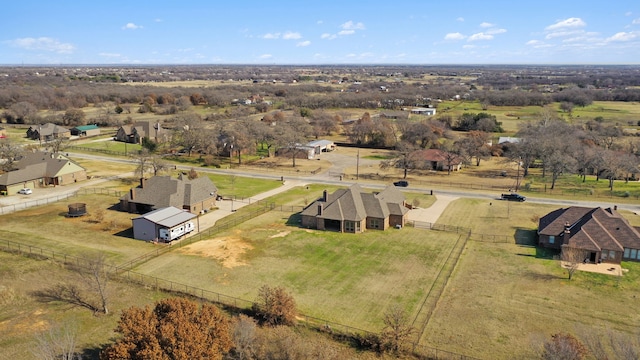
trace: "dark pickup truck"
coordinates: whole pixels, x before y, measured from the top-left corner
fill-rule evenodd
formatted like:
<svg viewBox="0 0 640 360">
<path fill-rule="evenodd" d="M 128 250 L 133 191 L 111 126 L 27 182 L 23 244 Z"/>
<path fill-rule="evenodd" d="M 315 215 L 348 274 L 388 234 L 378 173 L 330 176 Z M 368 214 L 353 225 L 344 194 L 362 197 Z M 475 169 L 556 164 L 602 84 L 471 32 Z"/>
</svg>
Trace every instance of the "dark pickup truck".
<svg viewBox="0 0 640 360">
<path fill-rule="evenodd" d="M 510 193 L 506 194 L 501 194 L 501 198 L 502 200 L 515 201 L 524 202 L 526 199 L 527 198 L 523 196 L 516 193 Z"/>
</svg>

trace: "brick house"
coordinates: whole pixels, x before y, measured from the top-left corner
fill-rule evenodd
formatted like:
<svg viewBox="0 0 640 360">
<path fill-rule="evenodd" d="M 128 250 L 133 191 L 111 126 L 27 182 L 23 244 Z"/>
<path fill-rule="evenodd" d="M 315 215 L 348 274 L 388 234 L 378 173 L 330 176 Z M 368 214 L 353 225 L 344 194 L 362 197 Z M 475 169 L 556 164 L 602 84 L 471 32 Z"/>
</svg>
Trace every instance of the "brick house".
<svg viewBox="0 0 640 360">
<path fill-rule="evenodd" d="M 555 210 L 546 215 L 539 220 L 538 235 L 538 244 L 542 247 L 561 250 L 566 247 L 583 250 L 585 254 L 585 261 L 593 263 L 605 262 L 618 264 L 622 261 L 640 261 L 640 233 L 637 228 L 630 225 L 627 220 L 618 213 L 616 208 L 591 208 L 574 206 Z"/>
<path fill-rule="evenodd" d="M 377 193 L 364 193 L 359 185 L 355 184 L 346 189 L 340 189 L 329 195 L 325 189 L 322 197 L 305 208 L 301 213 L 301 223 L 303 227 L 321 230 L 333 230 L 341 232 L 358 233 L 362 232 L 366 229 L 376 229 L 385 230 L 391 227 L 403 227 L 409 210 L 406 204 L 404 195 L 392 185 Z"/>
</svg>

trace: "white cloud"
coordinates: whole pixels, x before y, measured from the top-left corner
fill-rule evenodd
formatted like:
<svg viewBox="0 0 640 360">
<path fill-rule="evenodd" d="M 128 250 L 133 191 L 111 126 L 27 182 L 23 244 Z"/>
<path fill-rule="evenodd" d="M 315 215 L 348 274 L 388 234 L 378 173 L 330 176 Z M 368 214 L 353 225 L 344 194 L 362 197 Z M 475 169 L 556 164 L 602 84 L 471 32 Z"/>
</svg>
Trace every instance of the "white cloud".
<svg viewBox="0 0 640 360">
<path fill-rule="evenodd" d="M 142 29 L 143 27 L 144 26 L 137 25 L 133 23 L 129 22 L 131 23 L 128 23 L 121 28 L 124 30 L 131 30 Z"/>
<path fill-rule="evenodd" d="M 582 27 L 586 26 L 586 24 L 582 19 L 573 17 L 563 20 L 561 20 L 552 25 L 546 27 L 545 30 L 550 31 L 554 31 L 569 28 L 575 28 Z"/>
<path fill-rule="evenodd" d="M 560 37 L 574 36 L 580 34 L 584 33 L 584 31 L 582 30 L 576 30 L 572 31 L 558 31 L 550 33 L 545 36 L 546 39 L 550 39 Z"/>
<path fill-rule="evenodd" d="M 75 50 L 75 46 L 69 43 L 62 43 L 55 39 L 47 37 L 34 38 L 28 37 L 30 38 L 19 38 L 14 40 L 8 41 L 11 46 L 21 48 L 28 50 L 41 50 L 65 54 L 71 53 Z"/>
<path fill-rule="evenodd" d="M 273 57 L 271 54 L 262 54 L 264 55 L 260 55 L 259 58 L 262 59 L 269 59 Z"/>
<path fill-rule="evenodd" d="M 336 38 L 338 36 L 334 34 L 324 33 L 321 35 L 321 39 L 326 39 L 331 40 Z"/>
<path fill-rule="evenodd" d="M 552 45 L 544 43 L 543 41 L 537 40 L 531 40 L 529 41 L 525 44 L 534 48 L 539 48 L 552 47 Z"/>
<path fill-rule="evenodd" d="M 279 33 L 268 33 L 264 35 L 263 34 L 262 38 L 267 39 L 279 39 L 281 34 Z"/>
<path fill-rule="evenodd" d="M 324 23 L 323 20 L 319 20 L 315 23 L 319 24 L 319 25 Z"/>
<path fill-rule="evenodd" d="M 456 20 L 456 21 L 463 22 L 466 20 L 462 17 L 458 17 Z"/>
<path fill-rule="evenodd" d="M 301 33 L 287 31 L 289 32 L 284 33 L 282 38 L 285 40 L 296 40 L 301 38 L 303 37 L 299 34 Z"/>
<path fill-rule="evenodd" d="M 479 33 L 474 34 L 470 36 L 469 35 L 468 41 L 474 41 L 487 40 L 491 40 L 494 38 L 493 35 L 488 34 L 481 32 Z"/>
<path fill-rule="evenodd" d="M 632 24 L 639 25 L 640 25 L 640 18 L 637 18 L 633 20 L 632 23 Z"/>
<path fill-rule="evenodd" d="M 464 46 L 463 44 L 463 48 L 466 49 L 471 49 L 476 48 L 476 45 L 465 44 Z"/>
<path fill-rule="evenodd" d="M 163 19 L 157 18 L 155 19 L 154 20 L 154 21 L 160 23 L 158 22 L 163 22 Z"/>
<path fill-rule="evenodd" d="M 311 41 L 307 41 L 309 40 L 305 41 L 299 42 L 295 45 L 298 47 L 305 47 L 310 45 L 311 43 Z"/>
<path fill-rule="evenodd" d="M 506 29 L 498 28 L 494 28 L 492 29 L 488 29 L 486 32 L 486 34 L 492 35 L 501 34 L 507 32 L 507 30 Z"/>
<path fill-rule="evenodd" d="M 365 28 L 364 24 L 360 22 L 356 23 L 355 23 L 351 20 L 344 23 L 340 26 L 343 30 L 364 30 Z"/>
<path fill-rule="evenodd" d="M 117 58 L 122 56 L 121 54 L 115 53 L 108 53 L 102 52 L 98 54 L 98 55 L 102 57 L 113 58 Z"/>
<path fill-rule="evenodd" d="M 620 42 L 629 41 L 637 38 L 640 37 L 640 32 L 619 32 L 606 39 L 606 41 L 610 42 L 611 41 L 618 41 Z"/>
<path fill-rule="evenodd" d="M 339 32 L 338 31 L 338 35 L 344 36 L 345 35 L 351 35 L 355 33 L 355 30 L 343 30 Z"/>
<path fill-rule="evenodd" d="M 496 25 L 486 22 L 484 22 L 480 24 L 480 27 L 483 28 L 490 28 L 495 26 Z"/>
<path fill-rule="evenodd" d="M 449 33 L 445 35 L 444 39 L 447 40 L 462 40 L 466 37 L 464 35 L 458 32 L 454 32 L 456 33 Z"/>
</svg>

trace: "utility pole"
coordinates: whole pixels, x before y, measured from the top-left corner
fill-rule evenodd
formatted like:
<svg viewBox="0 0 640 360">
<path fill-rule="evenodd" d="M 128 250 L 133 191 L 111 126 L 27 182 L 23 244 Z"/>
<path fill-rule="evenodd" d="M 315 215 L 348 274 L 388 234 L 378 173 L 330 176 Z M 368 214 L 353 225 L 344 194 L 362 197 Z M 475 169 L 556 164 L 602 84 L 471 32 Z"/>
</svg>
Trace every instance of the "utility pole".
<svg viewBox="0 0 640 360">
<path fill-rule="evenodd" d="M 360 179 L 359 178 L 359 148 L 357 151 L 357 156 L 356 173 L 356 180 Z"/>
</svg>

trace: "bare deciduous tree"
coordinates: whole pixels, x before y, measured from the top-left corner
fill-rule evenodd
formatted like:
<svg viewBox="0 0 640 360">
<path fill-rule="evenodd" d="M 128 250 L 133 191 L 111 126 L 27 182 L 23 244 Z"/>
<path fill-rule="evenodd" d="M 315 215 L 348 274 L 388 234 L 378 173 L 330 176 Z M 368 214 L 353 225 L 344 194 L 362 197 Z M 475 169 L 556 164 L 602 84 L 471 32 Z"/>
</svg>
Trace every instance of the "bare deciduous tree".
<svg viewBox="0 0 640 360">
<path fill-rule="evenodd" d="M 406 350 L 406 346 L 415 330 L 409 323 L 405 311 L 397 305 L 390 308 L 387 312 L 385 312 L 383 321 L 385 325 L 381 334 L 381 340 L 385 349 L 387 349 L 397 354 Z"/>
<path fill-rule="evenodd" d="M 579 340 L 570 334 L 559 333 L 551 336 L 553 337 L 551 339 L 543 344 L 543 348 L 541 356 L 543 360 L 583 360 L 587 354 L 587 349 Z"/>
<path fill-rule="evenodd" d="M 578 269 L 580 265 L 584 262 L 585 258 L 585 254 L 584 250 L 563 245 L 561 255 L 561 259 L 564 263 L 564 267 L 568 270 L 568 277 L 570 281 L 573 275 Z"/>
<path fill-rule="evenodd" d="M 0 159 L 4 159 L 4 161 L 0 162 L 0 170 L 5 171 L 9 171 L 14 170 L 14 166 L 15 162 L 19 159 L 23 152 L 23 148 L 8 138 L 3 138 L 5 139 L 0 139 Z"/>
<path fill-rule="evenodd" d="M 45 360 L 80 360 L 81 356 L 77 352 L 77 337 L 78 331 L 76 326 L 68 323 L 63 323 L 35 335 L 35 343 L 31 350 L 32 354 L 38 359 Z"/>
</svg>

